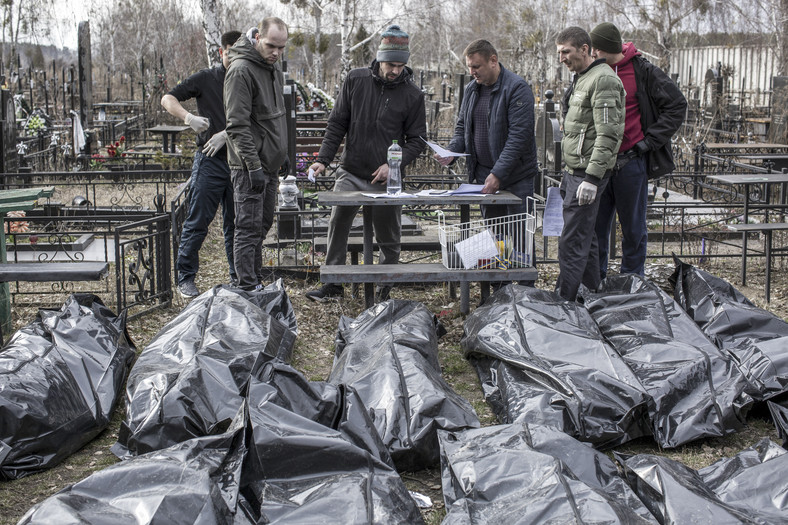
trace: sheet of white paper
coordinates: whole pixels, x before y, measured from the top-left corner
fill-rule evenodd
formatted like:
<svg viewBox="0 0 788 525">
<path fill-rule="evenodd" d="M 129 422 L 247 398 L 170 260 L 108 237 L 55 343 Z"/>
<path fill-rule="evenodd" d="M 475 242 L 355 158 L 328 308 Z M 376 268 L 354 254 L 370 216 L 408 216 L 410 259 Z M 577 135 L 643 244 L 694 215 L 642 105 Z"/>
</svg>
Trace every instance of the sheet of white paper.
<svg viewBox="0 0 788 525">
<path fill-rule="evenodd" d="M 415 194 L 417 196 L 431 196 L 450 195 L 452 190 L 432 190 L 426 189 L 420 191 Z"/>
<path fill-rule="evenodd" d="M 474 184 L 464 183 L 450 193 L 452 195 L 478 194 L 482 194 L 482 190 L 484 186 L 480 184 Z"/>
<path fill-rule="evenodd" d="M 442 157 L 462 157 L 467 156 L 470 154 L 463 153 L 459 153 L 453 152 L 444 148 L 436 143 L 434 143 L 422 138 L 429 147 L 436 153 Z"/>
<path fill-rule="evenodd" d="M 490 259 L 495 257 L 499 254 L 497 244 L 492 234 L 488 229 L 483 231 L 455 244 L 455 247 L 466 269 L 470 269 L 475 268 L 478 264 L 479 259 Z"/>
<path fill-rule="evenodd" d="M 308 179 L 309 181 L 314 183 L 316 179 L 315 178 L 314 174 L 314 170 L 310 168 L 308 171 Z"/>
<path fill-rule="evenodd" d="M 384 197 L 393 198 L 404 198 L 413 197 L 413 194 L 405 193 L 406 192 L 401 192 L 396 194 L 380 193 L 362 193 L 362 195 L 367 197 L 374 198 L 386 198 Z"/>
<path fill-rule="evenodd" d="M 543 236 L 560 236 L 563 228 L 562 200 L 559 187 L 554 186 L 548 188 L 548 192 L 547 199 L 543 215 Z"/>
</svg>

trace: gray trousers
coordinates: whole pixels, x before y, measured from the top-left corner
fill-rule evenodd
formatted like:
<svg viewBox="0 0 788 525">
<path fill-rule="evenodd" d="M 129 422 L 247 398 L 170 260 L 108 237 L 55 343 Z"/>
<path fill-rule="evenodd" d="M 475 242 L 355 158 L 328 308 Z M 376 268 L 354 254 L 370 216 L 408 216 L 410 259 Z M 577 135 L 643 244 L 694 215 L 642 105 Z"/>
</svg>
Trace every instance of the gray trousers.
<svg viewBox="0 0 788 525">
<path fill-rule="evenodd" d="M 249 172 L 244 170 L 231 170 L 231 175 L 234 192 L 235 219 L 234 254 L 235 269 L 238 281 L 237 285 L 243 289 L 250 290 L 263 281 L 264 277 L 262 269 L 262 244 L 273 223 L 277 200 L 278 185 L 279 181 L 277 175 L 269 175 L 264 190 L 260 193 L 252 191 Z"/>
<path fill-rule="evenodd" d="M 595 229 L 596 218 L 601 196 L 610 177 L 604 178 L 599 184 L 596 197 L 591 204 L 580 206 L 576 196 L 577 189 L 586 176 L 583 170 L 575 170 L 575 173 L 565 173 L 560 186 L 560 192 L 563 199 L 563 212 L 564 226 L 559 240 L 558 255 L 560 272 L 555 289 L 565 300 L 575 301 L 580 283 L 595 291 L 601 280 L 599 266 L 599 247 Z"/>
<path fill-rule="evenodd" d="M 381 264 L 398 264 L 400 254 L 401 218 L 401 206 L 372 206 L 372 220 L 375 238 L 380 248 Z M 329 223 L 326 265 L 342 265 L 346 263 L 348 237 L 355 217 L 361 206 L 335 206 L 332 211 Z M 340 167 L 337 171 L 334 191 L 361 191 L 367 193 L 380 193 L 386 191 L 386 184 L 373 184 L 369 181 L 356 176 Z"/>
</svg>

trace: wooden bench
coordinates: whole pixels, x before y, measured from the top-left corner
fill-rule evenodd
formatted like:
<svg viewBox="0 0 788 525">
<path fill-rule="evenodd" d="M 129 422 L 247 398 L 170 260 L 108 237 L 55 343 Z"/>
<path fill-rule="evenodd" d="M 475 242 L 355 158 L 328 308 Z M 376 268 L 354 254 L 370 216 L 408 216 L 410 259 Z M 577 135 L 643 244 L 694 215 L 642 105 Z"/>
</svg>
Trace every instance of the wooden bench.
<svg viewBox="0 0 788 525">
<path fill-rule="evenodd" d="M 765 274 L 765 294 L 766 302 L 770 303 L 770 284 L 771 270 L 772 248 L 772 233 L 775 231 L 783 231 L 788 230 L 788 223 L 749 223 L 745 224 L 733 224 L 727 225 L 729 229 L 746 234 L 750 232 L 759 232 L 764 234 L 765 238 L 766 276 Z M 745 252 L 742 257 L 747 257 Z"/>
<path fill-rule="evenodd" d="M 536 268 L 532 267 L 503 270 L 491 269 L 487 270 L 471 269 L 447 269 L 442 263 L 412 263 L 393 265 L 323 265 L 320 269 L 320 280 L 324 283 L 352 283 L 356 284 L 373 282 L 382 285 L 389 285 L 399 283 L 425 283 L 446 282 L 455 283 L 515 281 L 535 281 L 538 276 Z M 465 291 L 461 297 L 461 304 L 460 309 L 463 314 L 469 313 L 469 297 Z"/>
<path fill-rule="evenodd" d="M 437 235 L 401 235 L 400 247 L 401 251 L 441 251 L 441 246 Z M 356 235 L 351 235 L 348 239 L 347 251 L 351 253 L 351 263 L 356 266 L 359 261 L 359 254 L 363 253 L 363 237 Z M 316 252 L 326 252 L 328 242 L 327 237 L 315 237 L 313 245 Z M 379 246 L 377 242 L 373 242 L 373 250 L 379 251 Z"/>
<path fill-rule="evenodd" d="M 97 281 L 103 279 L 108 273 L 109 264 L 105 262 L 36 262 L 32 263 L 0 263 L 0 282 L 12 282 L 16 281 L 37 282 L 78 281 Z"/>
</svg>

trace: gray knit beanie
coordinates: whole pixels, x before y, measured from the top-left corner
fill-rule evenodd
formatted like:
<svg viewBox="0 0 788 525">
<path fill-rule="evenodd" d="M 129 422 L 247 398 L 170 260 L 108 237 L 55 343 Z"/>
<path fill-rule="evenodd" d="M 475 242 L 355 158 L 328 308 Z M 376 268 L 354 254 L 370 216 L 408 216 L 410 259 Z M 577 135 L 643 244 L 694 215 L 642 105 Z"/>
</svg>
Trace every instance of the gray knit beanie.
<svg viewBox="0 0 788 525">
<path fill-rule="evenodd" d="M 396 25 L 391 25 L 382 35 L 381 42 L 376 57 L 378 62 L 408 63 L 409 55 L 409 36 Z"/>
<path fill-rule="evenodd" d="M 595 27 L 590 33 L 592 47 L 601 51 L 614 54 L 622 52 L 622 37 L 617 27 L 613 24 L 609 22 L 603 22 Z"/>
</svg>

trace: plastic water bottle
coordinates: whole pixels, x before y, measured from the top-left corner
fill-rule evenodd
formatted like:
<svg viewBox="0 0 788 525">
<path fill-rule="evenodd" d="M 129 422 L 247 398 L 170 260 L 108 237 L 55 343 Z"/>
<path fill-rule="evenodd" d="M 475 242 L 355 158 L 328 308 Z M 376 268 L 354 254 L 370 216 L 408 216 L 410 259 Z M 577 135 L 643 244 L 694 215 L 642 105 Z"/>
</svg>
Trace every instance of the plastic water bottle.
<svg viewBox="0 0 788 525">
<path fill-rule="evenodd" d="M 398 140 L 393 140 L 392 145 L 388 148 L 387 159 L 389 169 L 387 185 L 387 192 L 390 196 L 401 192 L 402 188 L 402 180 L 400 168 L 402 157 L 402 149 L 398 144 Z"/>
</svg>

